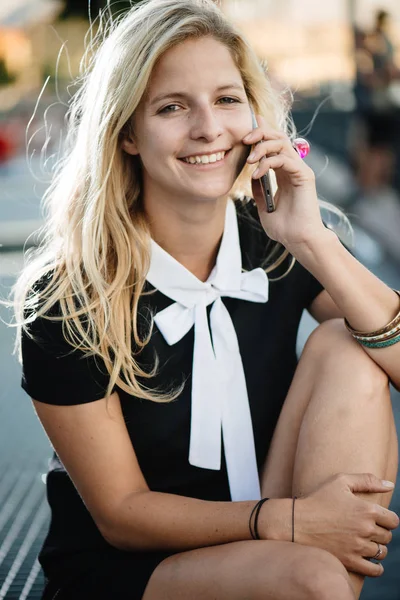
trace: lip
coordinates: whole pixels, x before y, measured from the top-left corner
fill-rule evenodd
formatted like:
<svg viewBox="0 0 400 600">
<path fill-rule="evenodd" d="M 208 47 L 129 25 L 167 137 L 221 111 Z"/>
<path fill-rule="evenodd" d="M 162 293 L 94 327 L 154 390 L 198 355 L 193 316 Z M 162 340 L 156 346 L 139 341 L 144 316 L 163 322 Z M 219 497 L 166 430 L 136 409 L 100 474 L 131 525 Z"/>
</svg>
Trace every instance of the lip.
<svg viewBox="0 0 400 600">
<path fill-rule="evenodd" d="M 178 160 L 185 165 L 189 167 L 194 168 L 201 170 L 206 170 L 220 167 L 220 166 L 224 165 L 227 157 L 230 153 L 231 149 L 226 150 L 223 159 L 212 163 L 189 163 L 184 160 L 185 157 L 179 158 Z M 223 152 L 223 149 L 218 151 L 214 152 L 215 155 L 218 152 Z M 196 156 L 194 155 L 188 155 L 191 156 Z"/>
</svg>

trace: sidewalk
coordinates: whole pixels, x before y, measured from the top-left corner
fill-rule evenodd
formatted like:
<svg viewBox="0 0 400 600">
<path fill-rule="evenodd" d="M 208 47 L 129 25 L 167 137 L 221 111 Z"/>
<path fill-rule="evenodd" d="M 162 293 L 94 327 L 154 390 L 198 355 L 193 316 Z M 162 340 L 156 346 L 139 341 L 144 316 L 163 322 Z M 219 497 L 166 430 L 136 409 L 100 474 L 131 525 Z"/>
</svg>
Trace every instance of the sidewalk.
<svg viewBox="0 0 400 600">
<path fill-rule="evenodd" d="M 0 247 L 22 247 L 32 233 L 43 225 L 43 218 L 40 206 L 41 199 L 47 187 L 45 183 L 39 181 L 29 172 L 25 156 L 20 156 L 0 167 Z M 36 175 L 40 172 L 39 159 L 32 159 L 32 169 Z M 28 244 L 34 242 L 28 240 Z"/>
</svg>

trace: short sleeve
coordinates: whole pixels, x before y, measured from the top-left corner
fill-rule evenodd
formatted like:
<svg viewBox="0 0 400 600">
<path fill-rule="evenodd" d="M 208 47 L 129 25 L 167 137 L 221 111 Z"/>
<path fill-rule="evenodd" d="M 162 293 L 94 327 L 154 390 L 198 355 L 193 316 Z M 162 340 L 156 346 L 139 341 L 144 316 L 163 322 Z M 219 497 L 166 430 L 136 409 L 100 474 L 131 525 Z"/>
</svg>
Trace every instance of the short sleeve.
<svg viewBox="0 0 400 600">
<path fill-rule="evenodd" d="M 87 357 L 82 351 L 76 350 L 64 339 L 62 328 L 62 322 L 39 317 L 28 325 L 29 334 L 23 330 L 21 334 L 22 369 L 22 388 L 35 400 L 54 405 L 73 405 L 86 403 L 101 399 L 105 396 L 109 381 L 109 377 L 104 364 L 99 358 L 91 356 Z"/>
</svg>

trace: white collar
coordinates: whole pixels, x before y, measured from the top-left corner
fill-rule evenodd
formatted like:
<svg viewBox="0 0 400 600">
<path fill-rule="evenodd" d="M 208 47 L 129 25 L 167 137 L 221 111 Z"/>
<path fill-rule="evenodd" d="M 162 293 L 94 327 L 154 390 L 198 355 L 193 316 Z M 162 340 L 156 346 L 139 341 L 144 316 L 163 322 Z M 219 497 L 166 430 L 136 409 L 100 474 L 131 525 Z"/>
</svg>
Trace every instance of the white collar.
<svg viewBox="0 0 400 600">
<path fill-rule="evenodd" d="M 229 200 L 227 206 L 224 231 L 215 266 L 206 282 L 201 281 L 152 240 L 151 245 L 151 262 L 147 279 L 156 289 L 176 302 L 155 315 L 155 323 L 169 345 L 175 344 L 195 325 L 192 382 L 191 424 L 189 458 L 189 463 L 200 468 L 221 469 L 221 429 L 223 438 L 229 484 L 232 500 L 260 499 L 260 489 L 251 418 L 244 372 L 236 333 L 229 313 L 220 297 L 227 296 L 254 302 L 266 302 L 268 298 L 268 277 L 262 268 L 243 273 L 236 211 L 233 201 Z M 211 338 L 206 307 L 213 303 L 210 315 Z"/>
</svg>

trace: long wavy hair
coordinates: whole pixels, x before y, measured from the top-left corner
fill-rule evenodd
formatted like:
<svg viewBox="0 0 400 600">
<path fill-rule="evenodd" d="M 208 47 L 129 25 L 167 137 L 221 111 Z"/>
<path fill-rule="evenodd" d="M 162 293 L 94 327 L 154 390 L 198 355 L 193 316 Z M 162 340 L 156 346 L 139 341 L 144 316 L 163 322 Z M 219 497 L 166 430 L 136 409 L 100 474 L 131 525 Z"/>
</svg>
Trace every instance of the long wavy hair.
<svg viewBox="0 0 400 600">
<path fill-rule="evenodd" d="M 146 336 L 139 332 L 137 323 L 138 303 L 142 294 L 150 261 L 150 233 L 140 201 L 142 184 L 140 161 L 121 150 L 121 139 L 128 133 L 132 117 L 147 87 L 154 65 L 167 50 L 191 38 L 211 36 L 228 48 L 242 77 L 246 93 L 256 112 L 264 116 L 272 126 L 293 135 L 294 131 L 286 102 L 271 86 L 264 67 L 243 35 L 230 23 L 212 0 L 149 0 L 138 4 L 116 19 L 105 21 L 105 12 L 100 17 L 101 25 L 86 51 L 78 88 L 69 105 L 67 141 L 44 199 L 47 216 L 42 242 L 30 258 L 14 288 L 14 299 L 17 324 L 29 333 L 28 323 L 38 316 L 61 320 L 65 339 L 74 348 L 103 360 L 110 376 L 107 397 L 115 385 L 134 396 L 158 402 L 171 400 L 178 393 L 152 390 L 142 382 L 156 374 L 157 363 L 150 372 L 143 371 L 136 358 L 151 336 L 151 322 Z M 245 202 L 251 195 L 251 166 L 245 165 L 228 196 Z M 280 244 L 272 243 L 267 260 L 266 271 L 273 271 L 289 254 Z M 50 309 L 56 305 L 61 309 L 53 316 Z M 39 292 L 35 284 L 38 280 L 42 281 Z"/>
</svg>

